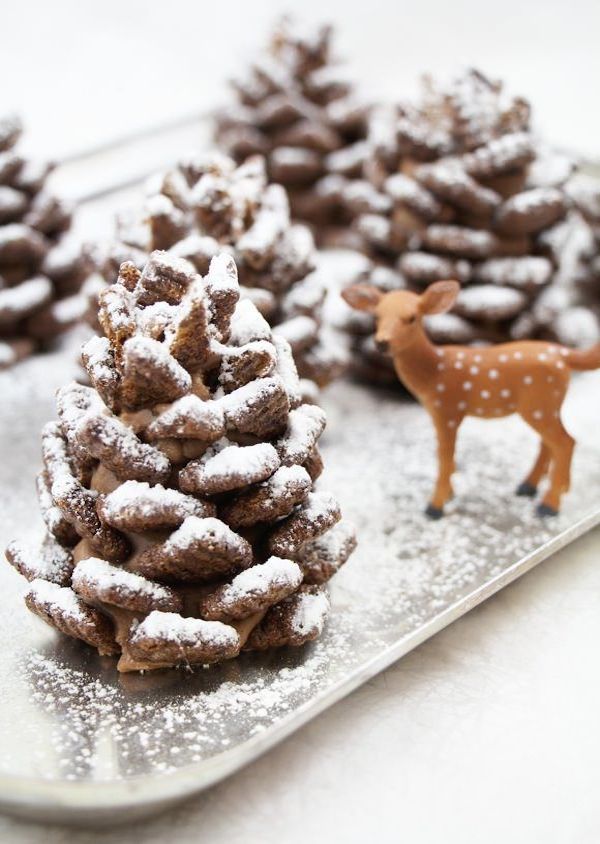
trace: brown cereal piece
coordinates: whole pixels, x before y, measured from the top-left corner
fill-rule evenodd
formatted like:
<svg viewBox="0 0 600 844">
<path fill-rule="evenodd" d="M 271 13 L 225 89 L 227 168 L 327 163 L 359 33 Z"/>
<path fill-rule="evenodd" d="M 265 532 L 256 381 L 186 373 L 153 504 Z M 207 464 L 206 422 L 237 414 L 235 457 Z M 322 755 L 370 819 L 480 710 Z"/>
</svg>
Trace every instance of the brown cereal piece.
<svg viewBox="0 0 600 844">
<path fill-rule="evenodd" d="M 79 440 L 93 457 L 100 461 L 118 477 L 124 480 L 135 480 L 156 483 L 164 482 L 170 475 L 171 465 L 166 456 L 158 449 L 141 441 L 132 430 L 115 417 L 104 415 L 88 415 L 78 424 L 77 435 Z"/>
<path fill-rule="evenodd" d="M 84 343 L 81 349 L 82 362 L 88 374 L 92 385 L 106 405 L 114 412 L 118 412 L 119 408 L 118 394 L 120 381 L 119 373 L 116 369 L 114 355 L 110 342 L 108 338 L 94 336 Z"/>
<path fill-rule="evenodd" d="M 472 322 L 454 313 L 446 313 L 427 317 L 425 320 L 425 327 L 428 335 L 436 344 L 455 343 L 461 344 L 470 343 L 482 339 L 481 333 Z"/>
<path fill-rule="evenodd" d="M 171 198 L 164 193 L 157 193 L 146 202 L 145 219 L 150 231 L 150 239 L 153 250 L 167 250 L 184 237 L 187 233 L 189 226 L 186 214 L 175 205 Z M 163 184 L 163 190 L 168 190 L 170 186 Z"/>
<path fill-rule="evenodd" d="M 188 393 L 191 387 L 191 377 L 187 371 L 169 352 L 162 343 L 151 338 L 137 335 L 125 341 L 122 348 L 121 377 L 119 395 L 124 407 L 132 409 L 160 403 L 173 401 Z"/>
<path fill-rule="evenodd" d="M 302 392 L 301 385 L 290 344 L 282 337 L 276 334 L 273 337 L 273 342 L 276 352 L 276 373 L 282 380 L 288 399 L 289 407 L 292 409 L 298 406 L 302 401 Z M 316 385 L 312 384 L 316 391 Z"/>
<path fill-rule="evenodd" d="M 222 346 L 219 350 L 221 360 L 219 375 L 219 383 L 225 392 L 229 393 L 238 388 L 244 386 L 254 380 L 272 375 L 277 363 L 277 355 L 275 347 L 272 343 L 266 340 L 256 340 L 239 347 Z"/>
<path fill-rule="evenodd" d="M 302 587 L 293 594 L 269 610 L 259 624 L 251 631 L 243 650 L 265 650 L 270 648 L 287 646 L 298 647 L 317 638 L 322 632 L 330 605 L 326 588 L 322 586 L 307 585 Z"/>
<path fill-rule="evenodd" d="M 398 266 L 401 272 L 412 282 L 420 286 L 426 286 L 434 281 L 452 278 L 464 283 L 470 280 L 471 274 L 471 264 L 465 260 L 455 260 L 442 256 L 419 251 L 403 253 L 398 262 Z"/>
<path fill-rule="evenodd" d="M 213 495 L 234 490 L 266 480 L 279 468 L 280 460 L 274 447 L 269 443 L 259 443 L 247 446 L 228 445 L 215 453 L 207 452 L 201 459 L 191 461 L 179 472 L 179 486 L 184 492 L 199 495 Z"/>
<path fill-rule="evenodd" d="M 27 607 L 51 626 L 66 634 L 77 638 L 98 649 L 100 655 L 110 655 L 118 653 L 120 649 L 115 640 L 112 622 L 101 612 L 83 602 L 70 587 L 63 587 L 45 580 L 35 579 L 31 584 L 25 598 Z"/>
<path fill-rule="evenodd" d="M 343 373 L 347 366 L 347 359 L 345 351 L 335 344 L 320 338 L 318 342 L 298 356 L 297 365 L 299 374 L 302 378 L 311 380 L 319 387 L 324 387 Z"/>
<path fill-rule="evenodd" d="M 244 263 L 256 270 L 264 270 L 267 265 L 274 258 L 278 243 L 288 224 L 289 215 L 288 200 L 284 189 L 277 184 L 267 186 L 264 192 L 261 206 L 256 212 L 252 225 L 242 234 L 237 243 L 237 250 Z"/>
<path fill-rule="evenodd" d="M 146 306 L 161 302 L 173 305 L 181 302 L 183 296 L 195 278 L 195 270 L 190 263 L 182 259 L 174 257 L 163 251 L 155 250 L 151 254 L 146 262 L 144 269 L 137 281 L 135 288 L 135 300 L 138 305 Z"/>
<path fill-rule="evenodd" d="M 553 266 L 549 259 L 541 256 L 524 256 L 516 257 L 493 258 L 473 266 L 473 280 L 481 283 L 515 287 L 526 292 L 534 292 L 548 284 L 552 276 Z M 450 278 L 451 274 L 443 277 Z"/>
<path fill-rule="evenodd" d="M 130 545 L 126 537 L 115 530 L 102 524 L 96 512 L 97 493 L 87 489 L 73 476 L 65 472 L 55 479 L 51 488 L 52 498 L 68 520 L 73 524 L 79 535 L 87 539 L 95 550 L 112 562 L 123 562 L 130 553 Z"/>
<path fill-rule="evenodd" d="M 324 429 L 326 424 L 326 416 L 323 410 L 315 405 L 303 405 L 290 412 L 287 429 L 284 435 L 277 441 L 275 446 L 283 465 L 290 466 L 294 464 L 302 464 L 307 461 Z"/>
<path fill-rule="evenodd" d="M 419 166 L 415 172 L 415 178 L 423 185 L 450 204 L 476 215 L 489 216 L 500 206 L 501 197 L 492 190 L 481 185 L 467 173 L 460 161 L 453 159 L 447 159 Z"/>
<path fill-rule="evenodd" d="M 102 603 L 139 613 L 147 614 L 155 610 L 167 612 L 180 612 L 182 608 L 182 600 L 171 588 L 148 580 L 141 576 L 120 567 L 114 566 L 102 559 L 90 557 L 79 561 L 73 571 L 72 580 L 73 589 L 83 600 L 92 605 Z"/>
<path fill-rule="evenodd" d="M 219 507 L 219 516 L 229 525 L 236 530 L 260 523 L 272 523 L 290 514 L 294 508 L 305 500 L 311 489 L 311 478 L 304 467 L 295 466 L 281 466 L 266 480 L 241 492 L 232 499 Z"/>
<path fill-rule="evenodd" d="M 217 621 L 209 621 L 193 618 L 185 618 L 176 613 L 153 611 L 138 625 L 132 628 L 126 647 L 128 655 L 139 661 L 159 665 L 176 665 L 207 664 L 234 657 L 239 653 L 240 643 L 238 634 L 234 628 Z"/>
<path fill-rule="evenodd" d="M 28 335 L 42 346 L 48 343 L 53 339 L 75 325 L 84 317 L 86 310 L 86 302 L 80 295 L 76 294 L 50 302 L 38 311 L 30 315 L 26 320 L 25 325 Z"/>
<path fill-rule="evenodd" d="M 500 247 L 499 238 L 491 232 L 484 230 L 479 230 L 453 225 L 432 224 L 424 231 L 423 240 L 426 247 L 433 251 L 459 258 L 484 259 L 498 254 Z"/>
<path fill-rule="evenodd" d="M 479 179 L 487 179 L 520 170 L 535 159 L 536 153 L 531 135 L 527 132 L 517 132 L 507 134 L 491 140 L 484 145 L 463 156 L 461 160 L 466 171 L 472 176 Z"/>
<path fill-rule="evenodd" d="M 233 531 L 223 522 L 215 518 L 199 518 L 191 515 L 165 542 L 153 546 L 133 557 L 129 564 L 130 570 L 152 579 L 171 581 L 175 580 L 202 583 L 224 576 L 251 565 L 253 558 L 252 547 L 247 541 Z"/>
<path fill-rule="evenodd" d="M 218 332 L 218 338 L 223 342 L 227 342 L 229 335 L 229 325 L 231 318 L 239 299 L 239 288 L 236 265 L 231 255 L 221 253 L 212 259 L 208 274 L 205 280 L 207 293 L 211 304 L 211 311 L 212 321 Z"/>
<path fill-rule="evenodd" d="M 278 334 L 287 340 L 295 356 L 310 349 L 319 340 L 319 324 L 311 317 L 303 315 L 297 315 L 279 324 L 277 328 Z"/>
<path fill-rule="evenodd" d="M 75 471 L 80 480 L 84 480 L 95 463 L 94 458 L 83 448 L 78 439 L 78 425 L 88 412 L 97 413 L 103 412 L 105 408 L 97 393 L 89 387 L 72 382 L 57 390 L 56 403 L 61 432 L 68 444 L 70 457 Z"/>
<path fill-rule="evenodd" d="M 305 543 L 314 539 L 330 528 L 340 520 L 341 516 L 339 505 L 335 499 L 329 493 L 319 492 L 311 492 L 307 497 L 305 502 L 273 529 L 268 539 L 268 548 L 270 553 L 280 556 L 293 558 Z"/>
<path fill-rule="evenodd" d="M 226 430 L 238 434 L 248 434 L 263 438 L 271 437 L 283 430 L 287 422 L 289 411 L 289 402 L 284 383 L 280 377 L 269 377 L 255 380 L 219 399 L 224 415 Z"/>
<path fill-rule="evenodd" d="M 471 320 L 480 320 L 492 322 L 513 318 L 525 308 L 529 298 L 522 292 L 513 288 L 505 287 L 494 284 L 480 284 L 463 288 L 459 294 L 454 309 L 458 315 Z"/>
<path fill-rule="evenodd" d="M 270 175 L 274 181 L 285 184 L 306 184 L 314 181 L 324 173 L 324 166 L 322 157 L 314 150 L 295 147 L 279 147 L 270 154 Z"/>
<path fill-rule="evenodd" d="M 345 563 L 356 548 L 357 542 L 355 528 L 345 523 L 338 523 L 333 528 L 311 542 L 305 544 L 297 559 L 304 576 L 304 582 L 308 584 L 321 584 L 327 582 Z"/>
<path fill-rule="evenodd" d="M 446 208 L 425 185 L 427 180 L 423 179 L 423 184 L 401 173 L 396 173 L 386 179 L 384 189 L 395 205 L 403 205 L 427 221 L 439 221 L 449 214 Z M 385 205 L 378 201 L 376 206 L 366 210 L 384 213 L 388 210 Z"/>
<path fill-rule="evenodd" d="M 208 272 L 211 261 L 221 250 L 219 242 L 213 237 L 193 233 L 175 243 L 169 250 L 169 254 L 177 258 L 182 258 L 190 262 L 194 267 L 197 273 L 204 276 Z"/>
<path fill-rule="evenodd" d="M 73 526 L 66 518 L 60 509 L 54 503 L 48 483 L 46 472 L 40 472 L 36 478 L 36 488 L 38 500 L 43 519 L 49 532 L 61 545 L 69 547 L 75 545 L 79 538 L 77 532 Z"/>
<path fill-rule="evenodd" d="M 7 561 L 24 577 L 29 581 L 40 579 L 62 586 L 69 585 L 74 565 L 72 553 L 57 542 L 52 535 L 46 535 L 41 544 L 32 547 L 16 541 L 10 542 L 5 551 Z"/>
<path fill-rule="evenodd" d="M 255 565 L 235 576 L 231 582 L 220 587 L 204 596 L 199 602 L 199 613 L 205 619 L 219 621 L 227 621 L 231 619 L 244 619 L 256 613 L 263 612 L 295 592 L 302 582 L 303 575 L 298 563 L 272 556 L 264 563 Z"/>
<path fill-rule="evenodd" d="M 0 329 L 4 330 L 16 326 L 14 325 L 37 311 L 49 302 L 52 296 L 52 286 L 50 281 L 41 275 L 23 282 L 15 287 L 10 287 L 0 290 Z"/>
<path fill-rule="evenodd" d="M 118 283 L 104 289 L 99 295 L 99 304 L 98 319 L 101 327 L 111 344 L 116 360 L 120 360 L 121 348 L 124 342 L 136 333 L 136 321 L 130 293 L 124 283 Z M 133 274 L 138 272 L 133 264 L 121 265 L 120 280 L 127 279 Z"/>
<path fill-rule="evenodd" d="M 23 218 L 23 222 L 32 229 L 41 232 L 49 237 L 54 237 L 68 229 L 71 221 L 71 211 L 67 204 L 43 190 L 32 199 L 29 209 Z"/>
<path fill-rule="evenodd" d="M 563 193 L 555 188 L 534 188 L 513 196 L 505 201 L 496 213 L 495 224 L 497 230 L 507 235 L 520 235 L 534 233 L 546 228 L 557 222 L 565 215 L 567 208 Z"/>
<path fill-rule="evenodd" d="M 313 483 L 319 478 L 323 471 L 324 467 L 322 456 L 318 447 L 316 445 L 310 452 L 303 464 L 304 469 L 307 471 Z"/>
<path fill-rule="evenodd" d="M 179 527 L 189 515 L 203 518 L 217 515 L 215 504 L 182 493 L 175 489 L 166 488 L 158 484 L 151 487 L 147 482 L 127 481 L 99 500 L 97 508 L 99 515 L 103 522 L 121 531 L 130 531 L 134 533 L 142 533 L 148 530 L 161 530 Z"/>
<path fill-rule="evenodd" d="M 46 485 L 50 490 L 54 483 L 64 475 L 74 476 L 72 457 L 68 449 L 68 443 L 60 426 L 55 421 L 46 424 L 42 430 L 42 455 Z"/>
<path fill-rule="evenodd" d="M 205 367 L 212 359 L 210 348 L 210 338 L 208 330 L 209 322 L 209 305 L 204 284 L 199 279 L 191 284 L 169 328 L 167 340 L 168 350 L 175 360 L 189 370 Z"/>
<path fill-rule="evenodd" d="M 148 427 L 146 433 L 150 439 L 159 439 L 167 437 L 199 440 L 206 443 L 211 443 L 221 438 L 225 432 L 225 420 L 223 407 L 220 401 L 204 400 L 191 393 L 172 403 L 168 408 L 158 415 Z"/>
</svg>

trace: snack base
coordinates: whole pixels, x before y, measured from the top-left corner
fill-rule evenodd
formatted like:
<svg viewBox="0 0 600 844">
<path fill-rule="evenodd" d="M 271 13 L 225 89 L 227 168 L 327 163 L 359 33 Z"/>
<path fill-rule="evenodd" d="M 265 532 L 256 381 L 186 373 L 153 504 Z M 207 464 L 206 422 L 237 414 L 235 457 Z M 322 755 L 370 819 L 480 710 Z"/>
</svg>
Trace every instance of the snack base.
<svg viewBox="0 0 600 844">
<path fill-rule="evenodd" d="M 188 673 L 180 670 L 117 677 L 113 658 L 100 658 L 92 649 L 54 633 L 26 610 L 20 598 L 26 584 L 9 566 L 0 567 L 0 585 L 9 611 L 0 616 L 0 810 L 32 818 L 87 825 L 117 823 L 155 813 L 227 776 L 262 753 L 388 665 L 600 521 L 600 455 L 597 445 L 597 415 L 600 375 L 592 373 L 575 379 L 565 407 L 565 423 L 578 440 L 573 469 L 573 486 L 559 518 L 543 521 L 534 515 L 535 502 L 513 494 L 536 447 L 534 438 L 517 419 L 466 423 L 458 449 L 457 495 L 443 521 L 431 524 L 423 515 L 435 472 L 433 436 L 423 410 L 395 394 L 378 392 L 345 382 L 336 383 L 324 397 L 330 423 L 322 441 L 326 467 L 323 484 L 339 493 L 344 513 L 358 528 L 360 546 L 332 584 L 332 611 L 321 640 L 300 649 L 248 654 L 233 662 Z M 39 429 L 52 413 L 54 389 L 76 373 L 74 345 L 0 374 L 0 427 L 12 438 L 2 476 L 0 537 L 3 547 L 14 535 L 37 537 L 38 520 L 33 479 L 39 464 Z"/>
</svg>

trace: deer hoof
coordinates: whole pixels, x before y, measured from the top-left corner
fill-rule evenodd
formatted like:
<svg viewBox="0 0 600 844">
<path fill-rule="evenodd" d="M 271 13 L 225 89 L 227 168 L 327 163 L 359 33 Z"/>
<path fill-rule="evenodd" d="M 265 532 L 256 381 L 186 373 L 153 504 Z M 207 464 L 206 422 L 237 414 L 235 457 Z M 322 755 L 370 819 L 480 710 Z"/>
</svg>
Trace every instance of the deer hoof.
<svg viewBox="0 0 600 844">
<path fill-rule="evenodd" d="M 536 511 L 539 516 L 544 518 L 547 517 L 556 516 L 558 513 L 558 511 L 552 507 L 543 503 L 541 503 L 537 506 Z"/>
<path fill-rule="evenodd" d="M 443 514 L 443 509 L 435 506 L 430 503 L 426 507 L 425 513 L 427 517 L 433 520 L 438 520 L 442 518 Z"/>
<path fill-rule="evenodd" d="M 519 496 L 534 498 L 537 493 L 537 487 L 525 481 L 520 484 L 519 485 L 516 490 L 516 495 Z"/>
</svg>

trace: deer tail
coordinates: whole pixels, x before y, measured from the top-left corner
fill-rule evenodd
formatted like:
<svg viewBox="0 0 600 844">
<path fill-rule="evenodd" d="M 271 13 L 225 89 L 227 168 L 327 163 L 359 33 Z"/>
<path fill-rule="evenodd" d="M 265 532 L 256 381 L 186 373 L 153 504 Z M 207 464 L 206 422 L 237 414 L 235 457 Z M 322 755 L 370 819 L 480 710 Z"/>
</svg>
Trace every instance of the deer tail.
<svg viewBox="0 0 600 844">
<path fill-rule="evenodd" d="M 592 370 L 600 368 L 600 343 L 599 343 L 587 349 L 569 349 L 566 358 L 567 365 L 573 370 L 578 371 Z"/>
</svg>

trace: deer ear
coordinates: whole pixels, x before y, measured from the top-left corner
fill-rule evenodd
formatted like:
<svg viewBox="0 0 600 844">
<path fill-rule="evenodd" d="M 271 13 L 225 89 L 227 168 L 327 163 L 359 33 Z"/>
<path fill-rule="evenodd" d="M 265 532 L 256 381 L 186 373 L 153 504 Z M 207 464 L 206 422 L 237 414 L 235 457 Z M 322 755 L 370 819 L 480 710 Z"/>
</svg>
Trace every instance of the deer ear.
<svg viewBox="0 0 600 844">
<path fill-rule="evenodd" d="M 419 310 L 421 314 L 426 315 L 438 314 L 448 311 L 454 303 L 460 290 L 460 284 L 456 281 L 452 280 L 444 281 L 433 282 L 429 285 L 420 298 Z"/>
<path fill-rule="evenodd" d="M 347 288 L 341 292 L 342 297 L 352 308 L 363 311 L 373 312 L 383 297 L 382 291 L 375 287 L 366 283 L 358 283 Z"/>
</svg>

